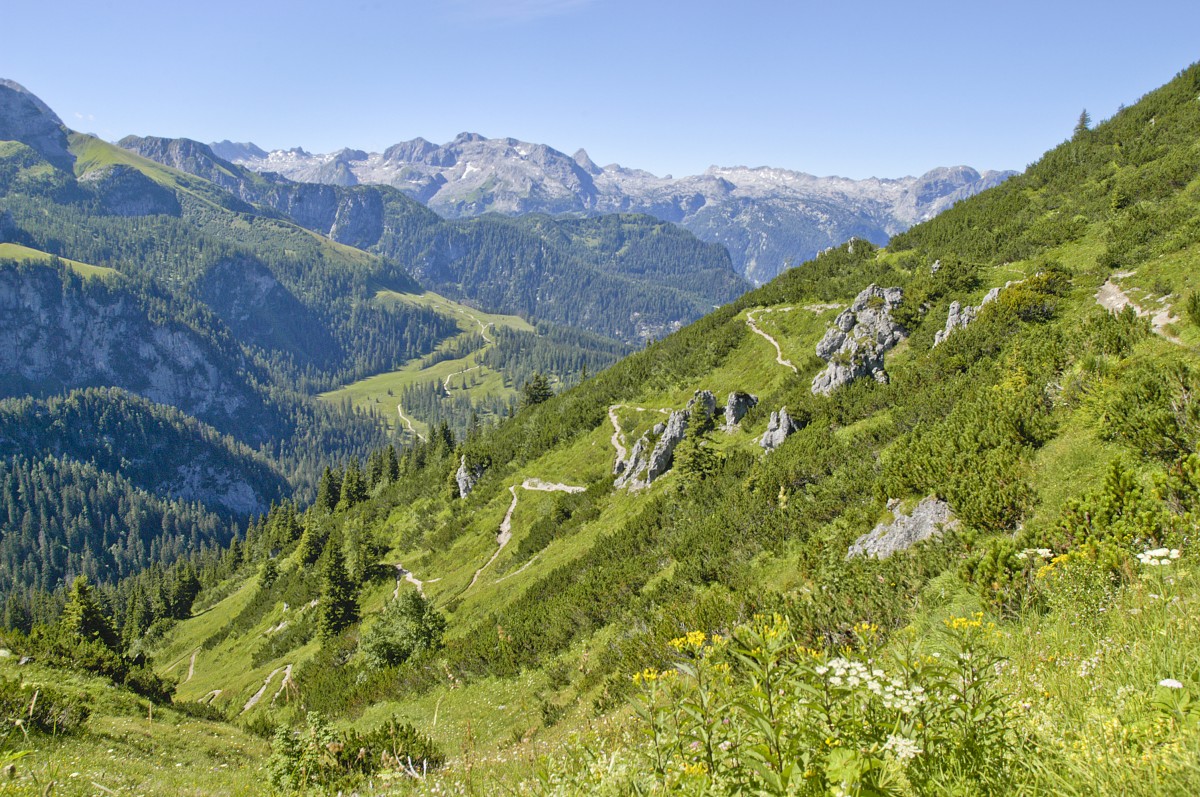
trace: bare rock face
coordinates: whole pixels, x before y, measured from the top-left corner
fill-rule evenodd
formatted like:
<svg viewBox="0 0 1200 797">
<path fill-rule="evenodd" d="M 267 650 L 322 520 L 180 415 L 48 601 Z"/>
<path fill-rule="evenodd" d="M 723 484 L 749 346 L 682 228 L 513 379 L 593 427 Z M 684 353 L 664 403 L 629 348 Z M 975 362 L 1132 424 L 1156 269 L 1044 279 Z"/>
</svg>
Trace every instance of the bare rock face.
<svg viewBox="0 0 1200 797">
<path fill-rule="evenodd" d="M 904 338 L 906 331 L 892 317 L 892 311 L 903 301 L 903 292 L 899 287 L 881 288 L 872 284 L 858 295 L 848 309 L 839 314 L 816 348 L 816 354 L 830 364 L 814 378 L 811 389 L 814 394 L 827 395 L 838 388 L 859 378 L 869 376 L 882 383 L 889 381 L 884 366 L 884 353 L 892 348 Z"/>
<path fill-rule="evenodd" d="M 897 514 L 892 524 L 880 523 L 870 532 L 861 536 L 850 546 L 847 557 L 868 556 L 883 559 L 899 551 L 905 550 L 920 542 L 940 535 L 944 529 L 957 527 L 958 522 L 948 504 L 931 495 L 922 500 L 908 516 Z"/>
<path fill-rule="evenodd" d="M 775 450 L 792 434 L 804 427 L 787 413 L 786 406 L 777 412 L 772 412 L 767 430 L 759 440 L 759 444 L 768 452 Z"/>
<path fill-rule="evenodd" d="M 132 217 L 155 215 L 168 215 L 178 217 L 181 213 L 181 207 L 174 193 L 155 182 L 136 169 L 126 165 L 116 164 L 90 171 L 80 178 L 80 184 L 91 189 L 99 198 L 104 212 L 109 215 Z"/>
<path fill-rule="evenodd" d="M 0 141 L 18 141 L 30 147 L 54 166 L 65 171 L 72 171 L 75 158 L 69 151 L 65 129 L 59 117 L 37 97 L 20 85 L 10 80 L 0 79 Z"/>
<path fill-rule="evenodd" d="M 979 306 L 963 306 L 957 301 L 951 303 L 945 328 L 935 333 L 934 346 L 938 346 L 943 342 L 956 330 L 964 327 L 975 320 L 982 308 L 993 301 L 999 296 L 1001 288 L 993 288 L 985 296 Z"/>
<path fill-rule="evenodd" d="M 460 465 L 455 476 L 459 492 L 460 498 L 464 499 L 468 497 L 472 490 L 484 473 L 484 467 L 477 465 L 468 467 L 466 458 L 463 454 L 460 458 Z"/>
<path fill-rule="evenodd" d="M 726 432 L 732 432 L 748 411 L 758 404 L 758 396 L 738 391 L 734 391 L 729 394 L 724 410 L 725 428 Z"/>
<path fill-rule="evenodd" d="M 644 471 L 646 467 L 648 452 L 651 447 L 649 436 L 643 435 L 636 443 L 625 460 L 618 459 L 614 467 L 614 475 L 619 477 L 616 482 L 617 487 L 625 486 L 634 474 Z M 655 426 L 652 433 L 656 436 L 661 434 L 662 430 L 665 430 L 665 425 L 660 424 Z"/>
<path fill-rule="evenodd" d="M 699 407 L 705 413 L 706 417 L 711 417 L 715 414 L 717 403 L 715 395 L 711 391 L 705 390 L 697 390 L 692 398 L 688 403 L 685 408 L 687 412 L 691 412 L 695 407 Z"/>
<path fill-rule="evenodd" d="M 685 435 L 688 424 L 688 411 L 684 410 L 672 412 L 665 426 L 661 424 L 655 426 L 655 431 L 639 439 L 625 462 L 618 462 L 613 470 L 618 476 L 614 486 L 640 489 L 648 486 L 672 466 L 674 450 Z M 651 434 L 657 438 L 651 449 Z"/>
</svg>

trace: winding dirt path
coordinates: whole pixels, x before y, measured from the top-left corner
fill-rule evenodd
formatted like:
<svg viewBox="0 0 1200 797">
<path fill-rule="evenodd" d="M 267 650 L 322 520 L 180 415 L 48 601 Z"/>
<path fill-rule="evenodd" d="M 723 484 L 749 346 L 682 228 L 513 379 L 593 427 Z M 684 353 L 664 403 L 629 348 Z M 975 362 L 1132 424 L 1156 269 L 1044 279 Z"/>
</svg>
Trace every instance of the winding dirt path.
<svg viewBox="0 0 1200 797">
<path fill-rule="evenodd" d="M 196 649 L 191 655 L 188 672 L 182 683 L 186 683 L 190 681 L 194 674 L 195 664 L 199 649 Z"/>
<path fill-rule="evenodd" d="M 486 343 L 491 344 L 495 343 L 494 339 L 488 336 L 487 331 L 488 328 L 494 326 L 494 322 L 486 322 L 486 323 L 464 309 L 456 306 L 456 310 L 468 318 L 479 326 L 480 335 L 482 336 Z"/>
<path fill-rule="evenodd" d="M 404 413 L 401 405 L 398 402 L 397 407 L 397 411 L 400 419 L 405 425 L 410 433 L 423 442 L 426 442 L 426 438 L 418 432 L 415 429 L 411 421 Z"/>
<path fill-rule="evenodd" d="M 630 408 L 640 412 L 655 411 L 669 416 L 672 410 L 668 408 L 663 408 L 651 410 L 638 406 L 633 407 L 623 404 L 613 404 L 608 409 L 608 416 L 614 431 L 611 442 L 616 452 L 618 460 L 623 461 L 628 457 L 628 452 L 625 446 L 626 440 L 617 415 L 617 410 L 621 409 Z"/>
<path fill-rule="evenodd" d="M 241 713 L 245 713 L 254 707 L 262 698 L 276 674 L 286 669 L 280 666 L 272 670 L 265 680 L 262 686 L 245 704 Z M 286 670 L 290 677 L 291 665 L 287 665 Z"/>
<path fill-rule="evenodd" d="M 1153 331 L 1165 339 L 1180 345 L 1185 345 L 1181 339 L 1167 332 L 1166 326 L 1181 320 L 1172 313 L 1172 307 L 1163 300 L 1162 307 L 1156 310 L 1144 308 L 1135 303 L 1127 293 L 1110 277 L 1101 287 L 1094 296 L 1098 304 L 1111 312 L 1121 312 L 1126 306 L 1131 307 L 1139 317 L 1149 317 Z M 1131 276 L 1133 272 L 1123 272 L 1112 275 L 1115 278 Z"/>
<path fill-rule="evenodd" d="M 197 703 L 210 704 L 223 693 L 223 689 L 214 689 L 196 701 Z"/>
<path fill-rule="evenodd" d="M 284 675 L 281 681 L 279 688 L 272 698 L 271 702 L 272 706 L 280 696 L 284 693 L 288 686 L 294 683 L 291 676 L 292 674 L 293 664 L 288 664 L 284 669 Z"/>
<path fill-rule="evenodd" d="M 476 365 L 451 374 L 444 379 L 443 387 L 444 391 L 448 394 L 451 388 L 450 385 L 450 380 L 456 377 L 482 367 L 478 364 Z"/>
<path fill-rule="evenodd" d="M 747 312 L 746 322 L 752 331 L 767 340 L 775 349 L 777 354 L 776 361 L 780 365 L 791 369 L 794 373 L 798 373 L 798 368 L 783 356 L 781 348 L 777 341 L 770 335 L 757 326 L 755 315 L 776 312 L 787 312 L 796 309 L 790 306 L 781 308 L 764 308 Z"/>
<path fill-rule="evenodd" d="M 396 586 L 393 595 L 393 600 L 398 599 L 402 580 L 413 584 L 417 589 L 419 594 L 423 597 L 425 597 L 423 586 L 427 583 L 435 583 L 441 580 L 441 577 L 437 578 L 425 580 L 420 580 L 410 571 L 405 568 L 399 562 L 394 565 L 396 569 Z"/>
<path fill-rule="evenodd" d="M 508 488 L 512 496 L 512 500 L 505 516 L 500 526 L 497 538 L 498 548 L 484 565 L 475 572 L 471 581 L 463 592 L 464 594 L 474 586 L 483 572 L 495 561 L 511 539 L 512 516 L 518 504 L 517 485 L 513 485 Z M 537 478 L 525 479 L 520 486 L 521 489 L 534 491 L 579 493 L 585 491 L 587 487 L 569 485 L 558 483 L 545 482 Z"/>
</svg>

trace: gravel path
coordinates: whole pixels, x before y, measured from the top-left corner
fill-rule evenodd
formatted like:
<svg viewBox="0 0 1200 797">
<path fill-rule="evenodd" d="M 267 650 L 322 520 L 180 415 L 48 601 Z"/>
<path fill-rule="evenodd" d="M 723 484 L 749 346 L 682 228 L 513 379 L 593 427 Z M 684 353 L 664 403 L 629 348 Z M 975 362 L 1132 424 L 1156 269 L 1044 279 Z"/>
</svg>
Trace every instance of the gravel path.
<svg viewBox="0 0 1200 797">
<path fill-rule="evenodd" d="M 397 407 L 397 411 L 400 419 L 406 426 L 409 432 L 421 441 L 425 442 L 426 438 L 418 432 L 415 429 L 411 421 L 404 413 L 400 404 L 398 402 Z"/>
<path fill-rule="evenodd" d="M 782 351 L 777 341 L 770 335 L 757 326 L 755 314 L 759 314 L 775 312 L 785 312 L 793 310 L 793 307 L 786 307 L 782 308 L 767 308 L 747 312 L 746 321 L 751 330 L 765 339 L 775 348 L 777 354 L 776 361 L 780 365 L 791 369 L 794 373 L 798 373 L 796 366 L 783 357 Z"/>
<path fill-rule="evenodd" d="M 480 576 L 496 559 L 511 539 L 512 516 L 518 504 L 517 484 L 508 488 L 512 496 L 512 500 L 505 516 L 500 526 L 497 538 L 498 548 L 484 565 L 475 572 L 472 579 L 464 593 L 472 588 L 478 580 Z M 586 487 L 546 482 L 536 478 L 531 478 L 526 480 L 520 485 L 521 489 L 534 491 L 579 493 L 585 491 Z"/>
<path fill-rule="evenodd" d="M 1127 306 L 1131 307 L 1139 317 L 1149 317 L 1153 331 L 1160 336 L 1176 344 L 1185 345 L 1179 338 L 1167 332 L 1166 326 L 1180 320 L 1173 314 L 1171 306 L 1165 302 L 1165 297 L 1161 302 L 1162 306 L 1156 310 L 1146 309 L 1135 303 L 1131 298 L 1113 279 L 1108 279 L 1094 295 L 1098 304 L 1111 312 L 1120 312 Z M 1118 278 L 1131 275 L 1132 271 L 1113 275 Z"/>
<path fill-rule="evenodd" d="M 262 686 L 246 703 L 243 708 L 241 713 L 245 713 L 254 707 L 262 698 L 276 674 L 286 669 L 281 667 L 272 670 L 265 680 Z M 287 665 L 286 670 L 290 677 L 291 665 Z"/>
</svg>

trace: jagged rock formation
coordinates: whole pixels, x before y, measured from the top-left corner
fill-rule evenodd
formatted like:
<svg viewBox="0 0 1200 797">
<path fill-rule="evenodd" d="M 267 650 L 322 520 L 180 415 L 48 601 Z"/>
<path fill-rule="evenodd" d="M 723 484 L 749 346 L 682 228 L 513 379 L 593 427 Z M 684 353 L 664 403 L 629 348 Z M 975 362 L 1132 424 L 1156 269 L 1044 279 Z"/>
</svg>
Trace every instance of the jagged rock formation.
<svg viewBox="0 0 1200 797">
<path fill-rule="evenodd" d="M 996 299 L 1000 292 L 1001 288 L 993 288 L 985 296 L 979 306 L 961 306 L 957 300 L 951 303 L 945 328 L 935 334 L 933 346 L 936 347 L 946 340 L 955 330 L 966 326 L 974 320 L 982 308 Z"/>
<path fill-rule="evenodd" d="M 711 418 L 716 412 L 717 401 L 715 396 L 710 390 L 697 390 L 686 406 L 685 411 L 690 413 L 698 406 L 704 413 L 707 417 Z"/>
<path fill-rule="evenodd" d="M 645 488 L 672 467 L 674 450 L 685 435 L 688 425 L 688 411 L 672 411 L 665 426 L 657 424 L 654 431 L 641 437 L 634 446 L 627 460 L 616 464 L 614 471 L 618 476 L 614 486 L 635 489 Z M 651 449 L 651 439 L 657 437 Z"/>
<path fill-rule="evenodd" d="M 98 196 L 104 213 L 117 216 L 136 217 L 151 215 L 161 215 L 180 216 L 181 207 L 174 193 L 130 166 L 117 164 L 89 171 L 78 180 L 82 186 L 89 188 Z"/>
<path fill-rule="evenodd" d="M 850 547 L 846 558 L 868 555 L 882 560 L 899 551 L 905 550 L 920 542 L 940 535 L 943 529 L 956 527 L 958 522 L 948 504 L 932 495 L 922 500 L 908 516 L 897 514 L 892 524 L 880 523 L 870 532 L 861 536 Z M 889 503 L 889 509 L 895 509 L 899 503 L 896 499 Z"/>
<path fill-rule="evenodd" d="M 738 391 L 734 391 L 729 394 L 724 412 L 725 425 L 724 427 L 727 432 L 732 432 L 748 411 L 758 404 L 758 396 Z"/>
<path fill-rule="evenodd" d="M 785 406 L 777 412 L 772 412 L 770 418 L 767 430 L 759 440 L 760 446 L 768 452 L 774 451 L 792 434 L 802 429 L 804 425 L 791 417 Z"/>
<path fill-rule="evenodd" d="M 894 287 L 885 289 L 872 284 L 858 295 L 849 308 L 841 313 L 816 347 L 816 354 L 830 364 L 814 378 L 811 389 L 813 394 L 824 395 L 860 377 L 869 376 L 885 384 L 888 378 L 884 368 L 884 354 L 902 340 L 906 333 L 902 326 L 893 320 L 891 313 L 903 300 L 902 288 Z"/>
<path fill-rule="evenodd" d="M 547 146 L 509 138 L 491 139 L 465 132 L 442 146 L 420 138 L 394 145 L 379 154 L 346 148 L 330 154 L 313 154 L 298 148 L 267 153 L 253 145 L 224 141 L 211 146 L 216 155 L 263 173 L 277 173 L 296 180 L 346 186 L 360 184 L 389 184 L 447 217 L 475 216 L 492 211 L 512 216 L 529 213 L 570 214 L 638 212 L 683 225 L 703 240 L 727 246 L 740 273 L 759 285 L 780 273 L 788 260 L 801 262 L 856 235 L 884 245 L 890 236 L 1012 176 L 1013 172 L 980 172 L 965 166 L 936 168 L 919 177 L 857 180 L 815 176 L 779 168 L 711 167 L 702 174 L 673 179 L 618 165 L 597 166 L 582 148 L 572 156 Z"/>
<path fill-rule="evenodd" d="M 463 499 L 467 498 L 484 473 L 485 468 L 480 465 L 475 465 L 469 468 L 467 464 L 466 455 L 460 456 L 460 465 L 456 473 L 455 477 L 459 492 L 459 496 Z"/>
<path fill-rule="evenodd" d="M 0 78 L 0 141 L 18 141 L 30 147 L 54 166 L 65 171 L 72 171 L 75 159 L 68 149 L 66 131 L 60 118 L 36 96 L 14 81 Z"/>
</svg>

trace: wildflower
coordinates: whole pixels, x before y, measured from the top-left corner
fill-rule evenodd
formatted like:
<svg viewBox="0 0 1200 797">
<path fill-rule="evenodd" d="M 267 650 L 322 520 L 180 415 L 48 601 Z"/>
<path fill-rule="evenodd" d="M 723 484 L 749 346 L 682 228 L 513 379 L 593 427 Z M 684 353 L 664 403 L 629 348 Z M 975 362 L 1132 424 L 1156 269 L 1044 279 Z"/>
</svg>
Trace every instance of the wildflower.
<svg viewBox="0 0 1200 797">
<path fill-rule="evenodd" d="M 1166 678 L 1159 682 L 1159 686 L 1174 689 L 1179 689 L 1183 688 L 1183 684 L 1178 680 L 1170 678 Z"/>
<path fill-rule="evenodd" d="M 900 761 L 904 761 L 914 758 L 922 752 L 918 744 L 914 741 L 898 735 L 890 734 L 884 746 L 884 750 L 891 751 Z"/>
<path fill-rule="evenodd" d="M 1170 565 L 1172 561 L 1180 558 L 1180 551 L 1176 549 L 1158 548 L 1145 551 L 1136 555 L 1139 562 L 1146 566 L 1165 566 Z"/>
</svg>

